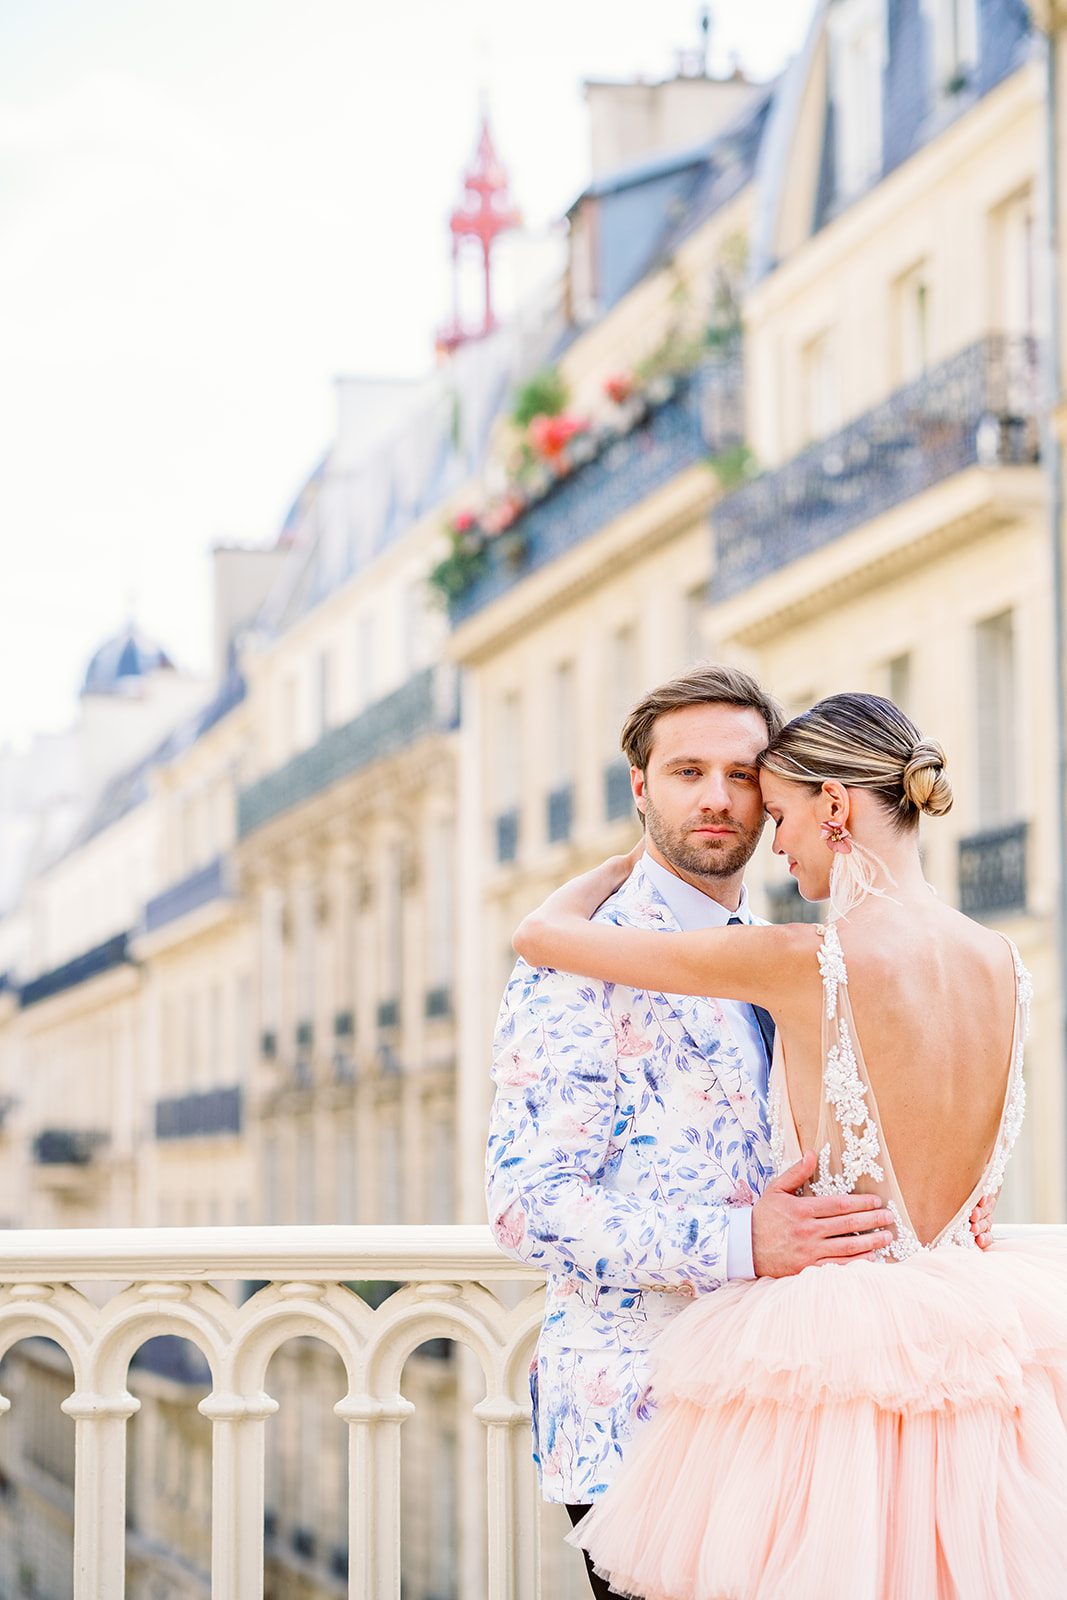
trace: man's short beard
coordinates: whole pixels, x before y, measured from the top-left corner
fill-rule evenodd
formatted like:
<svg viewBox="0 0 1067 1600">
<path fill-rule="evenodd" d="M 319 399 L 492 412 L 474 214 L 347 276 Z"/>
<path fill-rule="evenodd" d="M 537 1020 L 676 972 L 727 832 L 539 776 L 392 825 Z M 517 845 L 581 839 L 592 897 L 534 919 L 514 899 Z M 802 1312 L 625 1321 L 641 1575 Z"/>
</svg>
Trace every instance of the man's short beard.
<svg viewBox="0 0 1067 1600">
<path fill-rule="evenodd" d="M 646 789 L 645 823 L 648 835 L 668 863 L 676 869 L 693 875 L 716 879 L 732 877 L 743 871 L 755 851 L 763 830 L 762 820 L 757 828 L 746 832 L 733 818 L 692 818 L 688 826 L 672 829 L 657 810 Z M 738 829 L 736 840 L 728 841 L 697 836 L 692 830 L 701 827 L 728 826 Z"/>
</svg>

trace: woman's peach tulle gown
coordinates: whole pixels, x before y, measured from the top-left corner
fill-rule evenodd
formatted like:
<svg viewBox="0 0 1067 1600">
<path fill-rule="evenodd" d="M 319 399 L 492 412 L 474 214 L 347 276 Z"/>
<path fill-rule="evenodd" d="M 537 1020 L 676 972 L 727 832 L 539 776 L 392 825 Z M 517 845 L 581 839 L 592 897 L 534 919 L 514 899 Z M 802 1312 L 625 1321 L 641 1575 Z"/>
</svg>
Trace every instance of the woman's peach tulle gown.
<svg viewBox="0 0 1067 1600">
<path fill-rule="evenodd" d="M 659 1407 L 613 1486 L 572 1534 L 619 1593 L 647 1600 L 1059 1600 L 1067 1595 L 1067 1248 L 1028 1241 L 976 1249 L 966 1220 L 977 1197 L 998 1190 L 1023 1114 L 1022 1050 L 1032 986 L 1015 952 L 1018 996 L 1011 1066 L 998 1138 L 982 1180 L 949 1226 L 927 1247 L 919 1245 L 895 1177 L 852 1021 L 844 956 L 832 922 L 819 953 L 825 995 L 823 1111 L 816 1148 L 822 1152 L 815 1192 L 850 1192 L 866 1177 L 896 1210 L 897 1234 L 882 1260 L 807 1270 L 794 1277 L 728 1285 L 681 1314 L 659 1341 L 653 1385 Z M 776 1058 L 771 1084 L 772 1134 L 779 1171 L 800 1156 L 780 1058 Z"/>
</svg>

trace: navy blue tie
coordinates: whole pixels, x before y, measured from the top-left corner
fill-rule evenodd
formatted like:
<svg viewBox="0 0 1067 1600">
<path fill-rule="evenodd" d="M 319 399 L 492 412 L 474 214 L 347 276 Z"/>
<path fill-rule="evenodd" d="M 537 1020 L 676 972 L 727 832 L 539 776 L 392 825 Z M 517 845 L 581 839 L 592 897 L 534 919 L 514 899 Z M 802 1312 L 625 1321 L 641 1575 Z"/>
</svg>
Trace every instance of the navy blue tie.
<svg viewBox="0 0 1067 1600">
<path fill-rule="evenodd" d="M 775 1024 L 769 1013 L 763 1008 L 754 1004 L 750 1004 L 750 1008 L 756 1020 L 762 1039 L 766 1053 L 768 1066 L 772 1060 L 775 1034 Z M 728 925 L 747 925 L 740 916 L 734 915 L 729 918 Z"/>
</svg>

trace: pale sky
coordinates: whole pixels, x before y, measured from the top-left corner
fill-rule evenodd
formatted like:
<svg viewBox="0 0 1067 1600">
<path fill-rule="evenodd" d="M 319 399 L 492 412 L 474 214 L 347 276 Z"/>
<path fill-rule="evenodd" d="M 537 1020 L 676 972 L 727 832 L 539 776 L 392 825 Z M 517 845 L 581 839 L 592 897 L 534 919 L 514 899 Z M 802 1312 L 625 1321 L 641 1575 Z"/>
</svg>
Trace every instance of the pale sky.
<svg viewBox="0 0 1067 1600">
<path fill-rule="evenodd" d="M 0 29 L 0 741 L 68 724 L 89 653 L 131 613 L 187 666 L 208 667 L 209 548 L 220 540 L 268 541 L 332 435 L 334 377 L 341 373 L 418 376 L 433 364 L 433 332 L 449 310 L 448 216 L 477 133 L 480 92 L 528 229 L 544 234 L 588 179 L 588 132 L 581 80 L 666 76 L 698 35 L 694 0 L 397 0 L 2 0 Z M 712 67 L 723 70 L 734 55 L 754 79 L 771 77 L 800 46 L 812 0 L 720 0 L 714 7 Z"/>
</svg>

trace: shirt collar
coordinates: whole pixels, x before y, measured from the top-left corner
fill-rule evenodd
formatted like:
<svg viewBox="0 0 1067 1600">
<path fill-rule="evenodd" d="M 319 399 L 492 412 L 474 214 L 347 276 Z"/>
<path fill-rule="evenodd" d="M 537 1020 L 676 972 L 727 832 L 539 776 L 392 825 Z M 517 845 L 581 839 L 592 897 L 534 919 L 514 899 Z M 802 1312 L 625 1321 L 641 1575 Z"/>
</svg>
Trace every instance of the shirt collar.
<svg viewBox="0 0 1067 1600">
<path fill-rule="evenodd" d="M 746 886 L 742 886 L 739 905 L 736 913 L 731 911 L 660 864 L 646 853 L 642 858 L 641 865 L 661 897 L 670 909 L 682 931 L 695 931 L 700 929 L 726 926 L 735 915 L 744 923 L 750 923 L 752 919 Z"/>
</svg>

